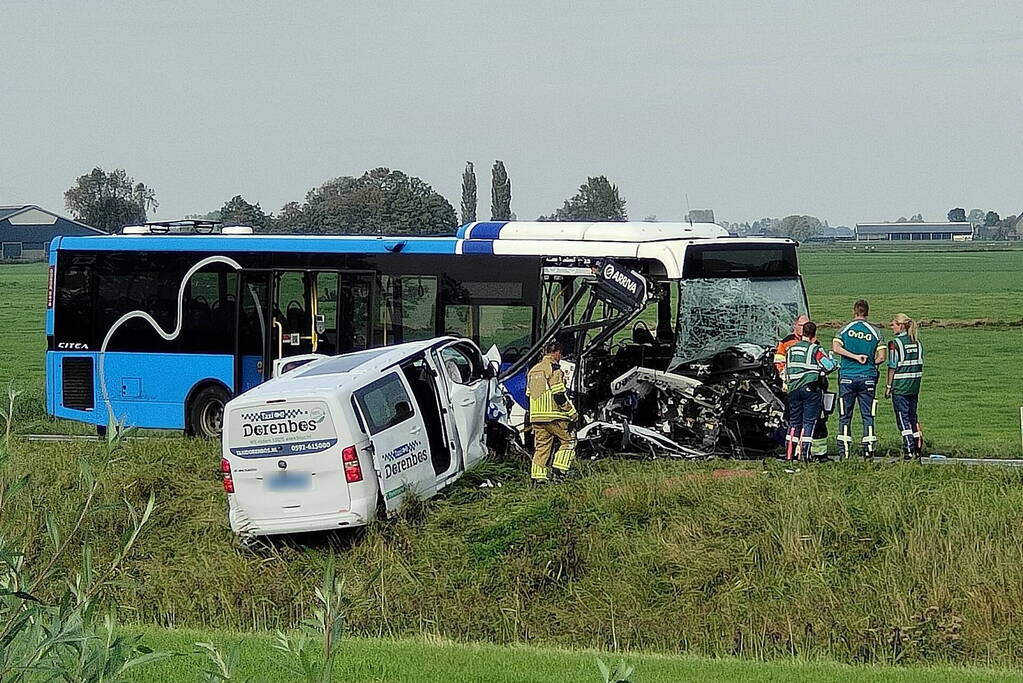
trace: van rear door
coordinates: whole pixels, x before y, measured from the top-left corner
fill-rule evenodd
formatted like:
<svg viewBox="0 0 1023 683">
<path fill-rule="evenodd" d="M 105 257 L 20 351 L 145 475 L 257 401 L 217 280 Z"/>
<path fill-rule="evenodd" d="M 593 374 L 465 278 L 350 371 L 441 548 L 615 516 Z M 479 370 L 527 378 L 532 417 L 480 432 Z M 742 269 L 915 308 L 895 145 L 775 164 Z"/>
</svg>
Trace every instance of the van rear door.
<svg viewBox="0 0 1023 683">
<path fill-rule="evenodd" d="M 235 485 L 236 502 L 253 521 L 272 519 L 307 517 L 349 511 L 350 498 L 342 461 L 340 439 L 326 402 L 311 400 L 298 400 L 232 408 L 228 416 L 225 437 L 229 453 L 237 459 L 232 464 L 232 475 Z"/>
<path fill-rule="evenodd" d="M 425 432 L 425 423 L 420 410 L 404 377 L 397 370 L 389 373 L 353 393 L 363 422 L 372 442 L 375 465 L 385 506 L 389 515 L 397 511 L 405 497 L 411 493 L 424 499 L 432 496 L 436 490 L 436 478 L 430 456 L 429 440 Z"/>
</svg>

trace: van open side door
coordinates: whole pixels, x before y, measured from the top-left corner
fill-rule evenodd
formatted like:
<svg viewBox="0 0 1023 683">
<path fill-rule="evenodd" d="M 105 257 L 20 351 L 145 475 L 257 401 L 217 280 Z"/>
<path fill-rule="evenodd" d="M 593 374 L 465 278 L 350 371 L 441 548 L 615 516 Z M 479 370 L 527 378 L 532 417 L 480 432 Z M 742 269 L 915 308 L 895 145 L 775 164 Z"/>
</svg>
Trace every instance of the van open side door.
<svg viewBox="0 0 1023 683">
<path fill-rule="evenodd" d="M 447 393 L 449 428 L 454 432 L 464 469 L 470 468 L 486 455 L 484 431 L 491 389 L 488 366 L 475 344 L 466 340 L 461 340 L 444 345 L 435 351 L 435 360 L 444 379 L 440 390 Z"/>
<path fill-rule="evenodd" d="M 396 369 L 353 393 L 363 424 L 372 442 L 373 458 L 385 507 L 389 516 L 395 514 L 407 496 L 414 495 L 424 498 L 432 496 L 436 490 L 436 478 L 431 460 L 429 442 L 422 413 L 406 380 Z"/>
</svg>

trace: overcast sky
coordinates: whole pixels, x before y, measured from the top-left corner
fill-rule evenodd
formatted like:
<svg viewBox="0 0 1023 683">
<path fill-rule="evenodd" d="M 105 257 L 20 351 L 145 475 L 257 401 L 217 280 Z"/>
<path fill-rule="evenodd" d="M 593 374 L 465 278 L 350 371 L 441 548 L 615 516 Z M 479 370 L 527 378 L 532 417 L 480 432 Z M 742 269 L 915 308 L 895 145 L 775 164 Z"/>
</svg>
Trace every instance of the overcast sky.
<svg viewBox="0 0 1023 683">
<path fill-rule="evenodd" d="M 630 217 L 679 220 L 688 206 L 714 209 L 719 220 L 737 221 L 808 212 L 836 225 L 922 214 L 942 221 L 951 206 L 991 208 L 1003 214 L 1023 212 L 1023 27 L 1020 2 L 692 2 L 426 2 L 410 3 L 1 2 L 0 15 L 0 204 L 31 203 L 62 210 L 64 189 L 88 169 L 121 167 L 156 191 L 163 219 L 216 209 L 236 193 L 272 212 L 330 178 L 384 165 L 421 177 L 458 207 L 464 161 L 477 164 L 481 218 L 490 217 L 490 164 L 503 158 L 513 183 L 513 210 L 521 220 L 552 212 L 590 175 L 606 174 L 627 198 Z"/>
</svg>

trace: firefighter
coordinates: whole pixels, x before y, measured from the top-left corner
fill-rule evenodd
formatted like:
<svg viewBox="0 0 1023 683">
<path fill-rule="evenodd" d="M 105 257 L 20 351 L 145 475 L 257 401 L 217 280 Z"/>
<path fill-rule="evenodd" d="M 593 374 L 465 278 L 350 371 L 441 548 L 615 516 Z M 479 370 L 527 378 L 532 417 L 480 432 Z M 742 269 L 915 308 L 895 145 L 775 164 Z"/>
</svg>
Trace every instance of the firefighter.
<svg viewBox="0 0 1023 683">
<path fill-rule="evenodd" d="M 831 349 L 839 357 L 839 433 L 837 437 L 840 458 L 845 459 L 849 457 L 851 448 L 851 424 L 855 406 L 859 406 L 863 431 L 862 442 L 862 456 L 867 459 L 873 455 L 877 441 L 875 430 L 876 402 L 876 387 L 879 375 L 877 366 L 885 361 L 885 349 L 881 331 L 868 322 L 869 306 L 867 301 L 860 299 L 853 304 L 854 319 L 840 330 L 833 340 Z"/>
<path fill-rule="evenodd" d="M 787 387 L 788 426 L 786 459 L 790 460 L 797 456 L 807 463 L 810 459 L 814 432 L 822 411 L 823 393 L 821 386 L 821 377 L 833 370 L 838 366 L 824 351 L 816 341 L 816 324 L 811 321 L 803 323 L 803 334 L 801 339 L 785 351 L 785 383 Z"/>
<path fill-rule="evenodd" d="M 902 439 L 905 459 L 918 458 L 922 455 L 922 433 L 917 412 L 924 361 L 924 350 L 918 338 L 918 324 L 903 313 L 895 315 L 890 325 L 894 336 L 888 344 L 887 380 L 885 394 L 886 398 L 891 397 L 896 419 Z"/>
<path fill-rule="evenodd" d="M 551 466 L 557 473 L 566 474 L 571 467 L 575 454 L 574 422 L 578 416 L 574 406 L 568 397 L 564 374 L 560 367 L 562 347 L 558 341 L 552 341 L 545 346 L 543 358 L 528 371 L 526 392 L 529 399 L 529 423 L 534 435 L 534 453 L 531 466 L 531 479 L 536 484 L 548 483 Z M 555 451 L 555 440 L 559 444 Z"/>
<path fill-rule="evenodd" d="M 799 315 L 795 321 L 792 334 L 788 335 L 778 343 L 774 356 L 774 364 L 782 383 L 782 391 L 787 391 L 785 384 L 785 353 L 789 347 L 802 339 L 803 325 L 810 319 L 805 315 Z M 812 456 L 823 459 L 827 454 L 827 444 L 828 432 L 827 421 L 832 411 L 823 409 L 815 428 L 813 436 Z M 827 393 L 827 378 L 822 378 L 822 391 Z M 785 422 L 788 426 L 788 406 L 786 400 L 785 413 Z M 788 446 L 790 436 L 786 428 L 786 446 Z"/>
</svg>

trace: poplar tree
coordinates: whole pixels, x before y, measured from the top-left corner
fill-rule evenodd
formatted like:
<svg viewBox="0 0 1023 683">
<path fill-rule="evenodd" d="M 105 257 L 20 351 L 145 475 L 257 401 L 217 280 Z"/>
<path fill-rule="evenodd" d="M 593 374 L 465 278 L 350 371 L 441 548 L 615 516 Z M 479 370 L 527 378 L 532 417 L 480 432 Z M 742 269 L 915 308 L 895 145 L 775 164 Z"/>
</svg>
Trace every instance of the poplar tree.
<svg viewBox="0 0 1023 683">
<path fill-rule="evenodd" d="M 502 160 L 496 160 L 492 169 L 492 212 L 491 220 L 500 221 L 511 220 L 511 183 Z"/>
<path fill-rule="evenodd" d="M 473 163 L 467 161 L 465 170 L 462 177 L 462 189 L 461 210 L 462 224 L 468 224 L 477 221 L 477 182 Z"/>
</svg>

